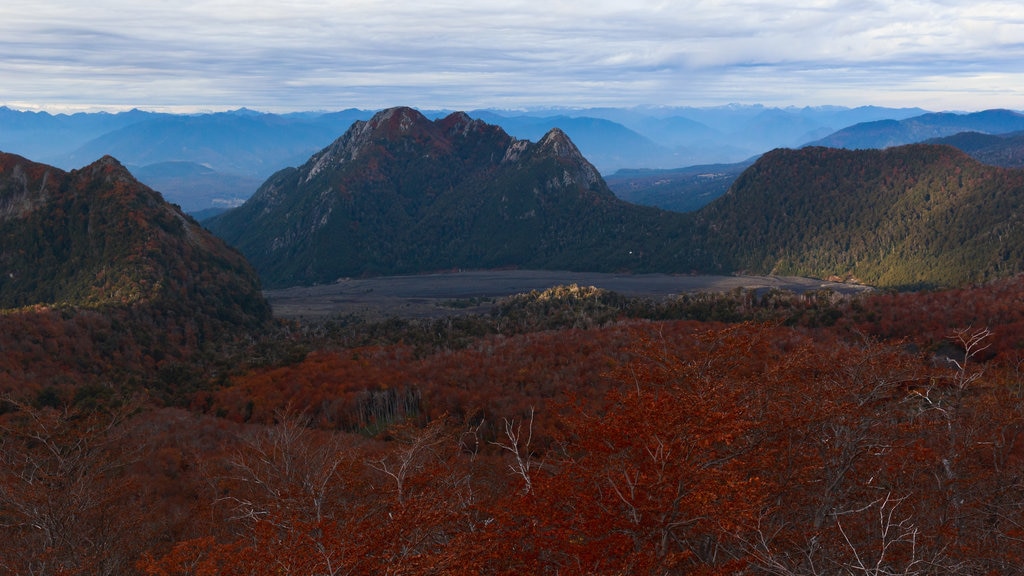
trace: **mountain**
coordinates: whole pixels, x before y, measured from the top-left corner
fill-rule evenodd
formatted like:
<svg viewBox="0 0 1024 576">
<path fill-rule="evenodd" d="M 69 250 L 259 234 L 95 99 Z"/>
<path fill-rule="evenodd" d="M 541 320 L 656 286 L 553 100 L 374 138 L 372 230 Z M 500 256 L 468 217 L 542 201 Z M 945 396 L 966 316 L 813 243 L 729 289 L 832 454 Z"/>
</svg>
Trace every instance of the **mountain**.
<svg viewBox="0 0 1024 576">
<path fill-rule="evenodd" d="M 676 213 L 632 204 L 616 198 L 598 173 L 560 129 L 548 132 L 537 143 L 513 138 L 499 128 L 458 112 L 432 121 L 410 108 L 395 108 L 353 125 L 342 137 L 298 168 L 285 169 L 270 178 L 248 202 L 206 222 L 211 230 L 246 254 L 269 287 L 332 282 L 341 277 L 509 267 L 582 271 L 748 273 L 835 278 L 883 287 L 957 286 L 1024 272 L 1024 230 L 1016 223 L 1024 198 L 1024 171 L 987 166 L 946 145 L 915 145 L 856 151 L 818 147 L 773 150 L 745 168 L 726 193 L 694 212 Z M 717 173 L 703 170 L 673 175 L 684 182 Z"/>
<path fill-rule="evenodd" d="M 557 128 L 568 135 L 587 159 L 604 174 L 623 168 L 640 167 L 677 166 L 690 162 L 690 154 L 684 148 L 657 143 L 648 137 L 615 121 L 591 116 L 556 115 L 539 117 L 527 115 L 506 116 L 490 111 L 476 111 L 469 114 L 473 117 L 500 127 L 509 134 L 519 139 L 537 141 L 550 131 Z"/>
<path fill-rule="evenodd" d="M 261 182 L 281 168 L 303 161 L 332 140 L 355 120 L 369 118 L 373 113 L 352 109 L 329 113 L 266 114 L 244 109 L 225 112 L 181 115 L 147 112 L 135 110 L 116 114 L 100 113 L 65 115 L 18 111 L 0 107 L 0 149 L 40 160 L 66 170 L 106 155 L 117 157 L 146 184 L 161 191 L 168 200 L 191 212 L 218 207 L 251 196 Z M 199 173 L 194 166 L 204 167 Z"/>
<path fill-rule="evenodd" d="M 119 158 L 139 179 L 190 213 L 223 209 L 224 204 L 251 197 L 259 183 L 281 168 L 297 165 L 335 139 L 356 120 L 368 120 L 376 111 L 348 109 L 332 112 L 264 113 L 246 109 L 200 114 L 174 114 L 140 111 L 60 114 L 20 111 L 0 106 L 0 149 L 69 170 L 107 154 Z M 471 111 L 468 115 L 499 126 L 516 138 L 536 141 L 553 128 L 562 130 L 603 175 L 621 169 L 668 169 L 705 164 L 741 162 L 776 147 L 794 147 L 853 123 L 881 119 L 900 119 L 925 112 L 918 109 L 820 107 L 788 108 L 734 105 L 714 107 L 557 108 L 513 111 L 490 109 Z M 423 111 L 429 119 L 442 119 L 452 111 Z M 198 173 L 190 165 L 203 166 L 209 171 Z M 151 179 L 150 172 L 160 172 L 163 176 Z"/>
<path fill-rule="evenodd" d="M 83 159 L 112 155 L 130 167 L 173 161 L 197 163 L 221 173 L 239 175 L 264 179 L 284 166 L 304 159 L 333 139 L 335 135 L 364 114 L 357 111 L 347 114 L 330 116 L 330 122 L 325 119 L 257 113 L 244 110 L 196 115 L 160 115 L 106 133 L 63 155 L 59 164 L 69 166 L 80 165 Z"/>
<path fill-rule="evenodd" d="M 821 139 L 809 143 L 810 146 L 823 146 L 852 149 L 882 148 L 925 141 L 930 139 L 944 137 L 967 131 L 972 131 L 990 134 L 999 134 L 1024 130 L 1024 114 L 1015 111 L 995 109 L 967 114 L 948 113 L 930 113 L 901 120 L 888 119 L 856 124 L 843 129 Z"/>
<path fill-rule="evenodd" d="M 682 263 L 669 245 L 680 240 L 684 216 L 623 202 L 614 196 L 595 169 L 561 130 L 551 130 L 535 143 L 514 138 L 500 128 L 458 112 L 432 122 L 412 108 L 392 108 L 355 123 L 344 135 L 300 166 L 275 173 L 244 205 L 205 222 L 213 232 L 241 250 L 257 269 L 268 287 L 330 282 L 345 276 L 409 273 L 446 269 L 508 267 L 613 271 L 675 269 Z"/>
<path fill-rule="evenodd" d="M 157 309 L 160 315 L 206 316 L 210 324 L 253 325 L 270 317 L 256 277 L 244 258 L 134 178 L 116 159 L 107 156 L 78 170 L 68 172 L 14 155 L 0 153 L 0 308 L 18 308 L 34 305 L 104 309 L 122 307 Z"/>
<path fill-rule="evenodd" d="M 1024 272 L 1024 229 L 1019 222 L 1024 204 L 1024 171 L 987 166 L 951 147 L 919 144 L 876 150 L 854 151 L 820 147 L 768 152 L 739 177 L 729 192 L 695 214 L 694 236 L 716 260 L 705 263 L 704 269 L 846 279 L 877 286 L 896 287 L 958 286 Z"/>
<path fill-rule="evenodd" d="M 123 128 L 135 123 L 163 116 L 162 114 L 133 110 L 114 114 L 105 112 L 65 114 L 52 114 L 45 112 L 18 111 L 4 106 L 0 108 L 0 150 L 11 152 L 62 167 L 60 159 L 65 154 L 106 133 Z"/>
<path fill-rule="evenodd" d="M 691 212 L 699 209 L 727 192 L 735 180 L 754 160 L 738 163 L 691 166 L 685 168 L 660 170 L 654 169 L 642 169 L 620 170 L 605 178 L 607 185 L 619 198 L 635 204 L 657 207 L 678 212 Z"/>
<path fill-rule="evenodd" d="M 1003 134 L 985 134 L 977 132 L 962 132 L 948 137 L 929 140 L 925 143 L 946 144 L 962 150 L 983 163 L 1010 168 L 1024 168 L 1024 131 Z"/>
<path fill-rule="evenodd" d="M 206 166 L 192 162 L 178 161 L 169 161 L 133 168 L 131 171 L 138 179 L 154 189 L 159 190 L 168 201 L 177 204 L 186 212 L 198 217 L 198 213 L 204 210 L 225 210 L 239 205 L 249 198 L 264 180 L 251 176 L 241 176 L 221 173 Z"/>
</svg>

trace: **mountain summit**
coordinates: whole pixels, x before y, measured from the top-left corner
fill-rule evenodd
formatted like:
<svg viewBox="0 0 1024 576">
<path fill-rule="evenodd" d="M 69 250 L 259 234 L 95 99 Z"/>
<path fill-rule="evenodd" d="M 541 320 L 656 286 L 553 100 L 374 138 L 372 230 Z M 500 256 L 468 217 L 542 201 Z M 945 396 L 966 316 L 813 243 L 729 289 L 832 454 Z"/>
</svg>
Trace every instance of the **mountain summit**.
<svg viewBox="0 0 1024 576">
<path fill-rule="evenodd" d="M 654 229 L 678 229 L 683 218 L 619 201 L 565 133 L 553 128 L 536 143 L 511 137 L 501 129 L 458 112 L 432 122 L 413 108 L 400 107 L 381 111 L 367 121 L 356 121 L 341 137 L 297 168 L 284 169 L 270 178 L 246 204 L 206 223 L 212 231 L 240 249 L 255 266 L 268 287 L 330 282 L 348 276 L 408 273 L 464 268 L 518 267 L 604 270 L 643 269 L 651 264 L 643 242 Z M 672 263 L 662 261 L 659 266 L 672 268 Z"/>
</svg>

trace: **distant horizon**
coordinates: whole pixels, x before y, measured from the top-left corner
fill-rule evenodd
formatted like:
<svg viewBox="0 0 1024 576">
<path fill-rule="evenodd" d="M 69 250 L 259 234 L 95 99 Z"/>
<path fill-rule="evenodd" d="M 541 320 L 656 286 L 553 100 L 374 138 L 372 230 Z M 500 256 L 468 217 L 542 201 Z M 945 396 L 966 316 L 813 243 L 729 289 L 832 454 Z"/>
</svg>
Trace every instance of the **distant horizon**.
<svg viewBox="0 0 1024 576">
<path fill-rule="evenodd" d="M 922 106 L 890 106 L 874 104 L 849 105 L 831 104 L 802 105 L 798 104 L 775 104 L 731 102 L 720 104 L 696 105 L 626 105 L 618 106 L 540 105 L 517 107 L 480 106 L 472 108 L 420 106 L 409 104 L 397 104 L 365 107 L 361 106 L 348 106 L 295 109 L 286 108 L 262 109 L 245 106 L 206 107 L 180 106 L 110 105 L 53 105 L 49 106 L 5 103 L 0 102 L 0 107 L 19 112 L 44 113 L 56 116 L 83 113 L 107 113 L 114 114 L 133 111 L 161 114 L 189 115 L 215 114 L 248 111 L 255 113 L 279 115 L 298 114 L 325 114 L 349 110 L 376 111 L 397 107 L 407 107 L 426 112 L 462 112 L 485 111 L 516 113 L 532 113 L 548 111 L 583 112 L 597 110 L 636 110 L 640 111 L 675 110 L 754 109 L 758 108 L 791 111 L 806 110 L 852 110 L 866 108 L 901 110 L 919 109 L 927 113 L 945 113 L 968 114 L 990 110 L 1003 109 L 1024 114 L 1024 107 L 1014 108 L 994 106 L 969 109 L 933 109 Z"/>
</svg>

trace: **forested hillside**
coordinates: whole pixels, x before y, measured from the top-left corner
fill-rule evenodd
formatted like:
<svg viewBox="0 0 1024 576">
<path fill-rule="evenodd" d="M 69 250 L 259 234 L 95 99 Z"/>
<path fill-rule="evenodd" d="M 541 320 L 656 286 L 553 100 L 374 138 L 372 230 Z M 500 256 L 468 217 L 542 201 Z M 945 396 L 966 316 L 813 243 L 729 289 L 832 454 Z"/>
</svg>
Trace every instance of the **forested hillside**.
<svg viewBox="0 0 1024 576">
<path fill-rule="evenodd" d="M 1024 199 L 1024 172 L 983 165 L 949 146 L 913 145 L 882 150 L 849 151 L 825 148 L 774 151 L 764 156 L 740 177 L 728 194 L 697 213 L 696 241 L 705 241 L 718 269 L 827 278 L 836 277 L 875 286 L 898 287 L 958 286 L 1019 273 L 1024 258 L 1024 232 L 1018 224 Z"/>
<path fill-rule="evenodd" d="M 132 177 L 116 160 L 107 156 L 79 170 L 67 172 L 13 155 L 0 154 L 0 326 L 8 336 L 0 360 L 0 392 L 75 394 L 79 385 L 90 383 L 113 389 L 154 384 L 159 371 L 190 373 L 189 361 L 269 322 L 271 313 L 254 272 L 244 258 Z M 112 381 L 93 380 L 106 373 Z"/>
</svg>

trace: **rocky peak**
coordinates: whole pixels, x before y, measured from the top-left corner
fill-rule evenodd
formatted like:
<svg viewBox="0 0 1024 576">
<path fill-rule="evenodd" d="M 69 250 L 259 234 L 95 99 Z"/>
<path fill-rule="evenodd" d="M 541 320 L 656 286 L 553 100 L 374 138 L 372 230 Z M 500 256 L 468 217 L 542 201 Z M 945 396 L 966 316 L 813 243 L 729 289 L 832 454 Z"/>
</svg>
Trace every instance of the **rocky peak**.
<svg viewBox="0 0 1024 576">
<path fill-rule="evenodd" d="M 4 181 L 0 188 L 0 221 L 13 217 L 22 217 L 47 201 L 49 194 L 49 188 L 50 172 L 63 173 L 58 169 L 35 163 L 15 154 L 0 153 L 0 180 Z"/>
<path fill-rule="evenodd" d="M 428 130 L 432 124 L 421 112 L 409 107 L 394 107 L 377 112 L 366 124 L 366 129 L 376 134 L 380 137 L 394 137 L 422 130 Z"/>
<path fill-rule="evenodd" d="M 541 157 L 552 157 L 565 167 L 565 180 L 571 180 L 586 187 L 596 184 L 602 180 L 596 168 L 585 158 L 568 136 L 560 128 L 553 128 L 538 142 L 536 156 Z"/>
<path fill-rule="evenodd" d="M 582 155 L 575 145 L 563 131 L 557 127 L 551 129 L 538 143 L 538 152 L 561 158 L 582 158 Z"/>
<path fill-rule="evenodd" d="M 109 184 L 116 183 L 130 183 L 134 184 L 138 183 L 134 176 L 115 158 L 109 155 L 106 155 L 84 168 L 71 172 L 80 177 L 91 180 L 101 179 L 105 183 Z"/>
<path fill-rule="evenodd" d="M 424 141 L 437 141 L 439 135 L 436 126 L 418 111 L 408 107 L 396 107 L 378 111 L 369 121 L 357 121 L 340 137 L 327 148 L 314 155 L 307 164 L 308 170 L 305 179 L 306 183 L 327 168 L 356 160 L 368 147 L 377 145 L 383 141 L 393 142 L 408 138 Z"/>
<path fill-rule="evenodd" d="M 453 113 L 442 119 L 437 121 L 438 126 L 445 134 L 466 136 L 471 132 L 480 131 L 487 127 L 487 124 L 478 119 L 474 119 L 464 112 L 459 111 Z"/>
</svg>

